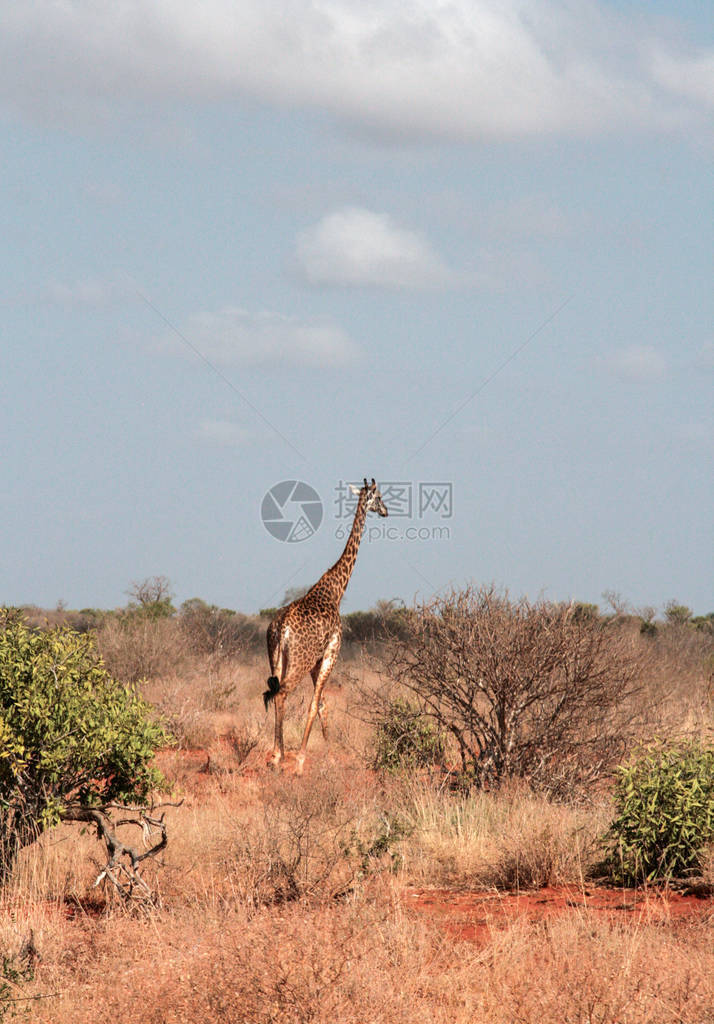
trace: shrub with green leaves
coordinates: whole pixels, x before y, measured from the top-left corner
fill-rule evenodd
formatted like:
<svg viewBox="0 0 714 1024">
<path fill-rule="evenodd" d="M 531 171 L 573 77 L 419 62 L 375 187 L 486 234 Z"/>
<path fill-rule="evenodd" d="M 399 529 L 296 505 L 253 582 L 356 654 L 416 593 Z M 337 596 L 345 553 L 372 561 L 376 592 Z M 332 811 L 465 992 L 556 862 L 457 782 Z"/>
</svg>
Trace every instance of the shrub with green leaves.
<svg viewBox="0 0 714 1024">
<path fill-rule="evenodd" d="M 31 630 L 16 610 L 0 609 L 0 880 L 7 878 L 19 850 L 62 820 L 91 820 L 86 813 L 102 813 L 110 805 L 148 805 L 152 791 L 167 787 L 161 774 L 151 763 L 156 750 L 169 742 L 163 727 L 152 718 L 151 710 L 132 688 L 116 682 L 105 669 L 91 636 L 62 627 L 47 632 Z"/>
<path fill-rule="evenodd" d="M 37 957 L 37 952 L 31 939 L 29 944 L 26 942 L 18 957 L 7 955 L 2 955 L 2 966 L 0 970 L 0 1022 L 10 1019 L 16 1019 L 22 1015 L 27 1021 L 29 1017 L 29 1010 L 26 1005 L 24 1014 L 16 1004 L 24 1002 L 21 995 L 18 999 L 17 992 L 22 990 L 23 985 L 33 981 L 35 976 L 34 964 Z"/>
<path fill-rule="evenodd" d="M 404 699 L 398 698 L 389 704 L 377 724 L 375 739 L 374 768 L 392 773 L 429 768 L 444 763 L 444 734 L 438 727 L 421 713 L 420 709 Z"/>
<path fill-rule="evenodd" d="M 617 782 L 614 796 L 617 814 L 607 834 L 609 850 L 606 864 L 610 874 L 617 883 L 632 885 L 676 878 L 696 870 L 704 847 L 714 841 L 714 748 L 692 741 L 677 743 L 661 743 L 650 747 L 617 770 Z"/>
</svg>

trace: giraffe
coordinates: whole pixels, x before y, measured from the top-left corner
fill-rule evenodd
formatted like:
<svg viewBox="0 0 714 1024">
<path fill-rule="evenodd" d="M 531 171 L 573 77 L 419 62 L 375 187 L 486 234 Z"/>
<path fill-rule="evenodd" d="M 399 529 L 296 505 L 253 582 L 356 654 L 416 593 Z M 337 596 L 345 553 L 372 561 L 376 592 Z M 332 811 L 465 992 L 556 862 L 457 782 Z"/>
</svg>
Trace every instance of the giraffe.
<svg viewBox="0 0 714 1024">
<path fill-rule="evenodd" d="M 283 722 L 286 698 L 309 671 L 312 678 L 314 689 L 301 745 L 296 760 L 296 774 L 302 775 L 309 736 L 315 717 L 319 715 L 323 735 L 327 740 L 327 712 L 322 699 L 322 693 L 339 653 L 342 637 L 342 626 L 339 607 L 354 567 L 368 510 L 374 511 L 385 518 L 388 514 L 374 479 L 368 484 L 366 477 L 361 490 L 349 485 L 358 498 L 352 529 L 341 557 L 310 589 L 305 595 L 280 610 L 271 622 L 267 631 L 267 643 L 271 672 L 263 697 L 266 711 L 271 700 L 275 706 L 275 737 L 271 762 L 276 769 L 284 757 Z"/>
</svg>

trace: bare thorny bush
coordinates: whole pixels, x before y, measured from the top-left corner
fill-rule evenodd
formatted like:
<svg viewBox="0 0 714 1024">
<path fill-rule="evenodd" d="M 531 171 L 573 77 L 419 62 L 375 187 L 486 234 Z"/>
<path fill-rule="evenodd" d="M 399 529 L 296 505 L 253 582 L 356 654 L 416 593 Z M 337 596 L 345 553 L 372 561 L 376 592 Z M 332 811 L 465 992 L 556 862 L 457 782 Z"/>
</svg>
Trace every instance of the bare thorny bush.
<svg viewBox="0 0 714 1024">
<path fill-rule="evenodd" d="M 135 682 L 188 671 L 197 663 L 209 665 L 218 674 L 225 665 L 245 658 L 246 654 L 257 647 L 263 653 L 263 626 L 256 618 L 207 604 L 199 599 L 186 600 L 177 614 L 164 598 L 159 602 L 146 603 L 145 590 L 150 583 L 153 587 L 164 578 L 154 578 L 134 587 L 134 592 L 144 603 L 130 605 L 127 609 L 104 616 L 97 632 L 97 641 L 107 667 L 115 677 L 125 682 Z"/>
<path fill-rule="evenodd" d="M 641 689 L 634 639 L 597 618 L 580 614 L 577 606 L 522 600 L 513 601 L 493 588 L 467 587 L 419 607 L 408 619 L 405 634 L 391 638 L 383 654 L 383 674 L 389 682 L 380 692 L 371 694 L 373 716 L 376 720 L 398 691 L 415 697 L 421 712 L 451 736 L 459 757 L 461 777 L 480 785 L 494 784 L 508 777 L 520 777 L 556 796 L 570 795 L 603 775 L 624 754 L 646 707 L 638 698 Z"/>
<path fill-rule="evenodd" d="M 113 677 L 125 683 L 135 683 L 141 680 L 154 678 L 173 671 L 186 658 L 187 648 L 184 638 L 178 633 L 174 620 L 167 618 L 152 618 L 140 615 L 107 618 L 98 631 L 97 642 L 105 664 Z"/>
<path fill-rule="evenodd" d="M 395 848 L 404 834 L 399 821 L 363 796 L 351 796 L 345 789 L 345 780 L 328 769 L 313 775 L 310 786 L 295 785 L 295 779 L 288 776 L 271 776 L 264 781 L 261 794 L 261 812 L 250 824 L 243 823 L 231 846 L 230 859 L 241 902 L 254 906 L 295 902 L 322 903 L 351 896 L 366 878 L 398 866 L 398 854 Z"/>
</svg>

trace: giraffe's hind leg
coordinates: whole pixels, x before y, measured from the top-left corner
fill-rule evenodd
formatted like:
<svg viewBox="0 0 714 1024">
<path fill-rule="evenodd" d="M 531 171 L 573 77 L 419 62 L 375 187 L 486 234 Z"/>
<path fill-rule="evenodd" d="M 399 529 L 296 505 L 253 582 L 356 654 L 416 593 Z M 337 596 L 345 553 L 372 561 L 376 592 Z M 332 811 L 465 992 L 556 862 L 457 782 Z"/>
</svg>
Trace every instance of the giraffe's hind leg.
<svg viewBox="0 0 714 1024">
<path fill-rule="evenodd" d="M 285 677 L 286 660 L 280 642 L 280 637 L 271 622 L 268 633 L 268 651 L 272 675 L 268 680 L 268 688 L 263 695 L 266 711 L 271 701 L 274 705 L 275 726 L 273 750 L 271 754 L 270 763 L 273 768 L 277 769 L 284 757 L 283 724 L 286 698 Z"/>
<path fill-rule="evenodd" d="M 320 696 L 317 707 L 317 712 L 320 722 L 323 737 L 326 742 L 328 739 L 328 711 L 324 699 Z M 319 678 L 322 665 L 322 658 L 313 668 L 310 673 L 313 681 L 313 685 L 316 690 Z M 327 680 L 325 679 L 322 685 L 323 690 Z"/>
<path fill-rule="evenodd" d="M 280 689 L 273 698 L 275 714 L 275 731 L 274 744 L 271 759 L 271 763 L 272 767 L 277 769 L 284 757 L 283 725 L 286 695 L 284 690 Z"/>
<path fill-rule="evenodd" d="M 326 709 L 322 703 L 322 693 L 336 660 L 340 644 L 339 637 L 335 637 L 322 659 L 317 663 L 312 671 L 314 686 L 314 691 L 309 710 L 302 743 L 296 759 L 296 772 L 299 776 L 303 771 L 307 745 L 310 733 L 315 718 L 319 713 L 324 736 L 326 737 L 327 720 Z"/>
</svg>

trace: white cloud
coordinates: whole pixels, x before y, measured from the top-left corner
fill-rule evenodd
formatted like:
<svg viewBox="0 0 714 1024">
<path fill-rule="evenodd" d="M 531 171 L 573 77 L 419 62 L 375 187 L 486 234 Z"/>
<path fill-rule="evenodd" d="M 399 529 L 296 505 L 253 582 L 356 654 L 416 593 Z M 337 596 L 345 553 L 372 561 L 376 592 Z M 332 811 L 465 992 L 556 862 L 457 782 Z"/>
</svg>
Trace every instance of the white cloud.
<svg viewBox="0 0 714 1024">
<path fill-rule="evenodd" d="M 455 277 L 425 239 L 416 232 L 397 226 L 390 216 L 355 207 L 346 207 L 327 215 L 316 225 L 302 234 L 297 241 L 296 254 L 299 271 L 309 283 L 355 286 L 371 286 L 402 289 L 446 286 L 455 283 Z"/>
<path fill-rule="evenodd" d="M 595 133 L 626 128 L 675 129 L 701 113 L 701 94 L 710 79 L 711 53 L 679 52 L 676 56 L 655 28 L 645 28 L 646 15 L 631 18 L 596 0 L 380 0 L 313 0 L 309 4 L 286 0 L 136 0 L 57 3 L 51 0 L 6 4 L 0 52 L 0 101 L 12 112 L 67 122 L 96 115 L 112 123 L 129 104 L 145 107 L 243 96 L 284 106 L 324 110 L 367 131 L 411 138 L 447 137 L 465 139 L 557 133 Z"/>
<path fill-rule="evenodd" d="M 336 367 L 351 363 L 359 356 L 359 349 L 344 331 L 331 320 L 304 320 L 273 312 L 251 312 L 235 307 L 227 307 L 216 311 L 200 312 L 190 316 L 180 330 L 191 345 L 210 361 L 226 366 L 270 365 L 278 369 L 285 364 L 319 367 Z M 160 341 L 160 346 L 171 351 L 185 350 L 174 334 L 166 334 Z"/>
<path fill-rule="evenodd" d="M 199 440 L 225 447 L 240 447 L 254 440 L 254 434 L 247 428 L 233 421 L 218 419 L 207 419 L 198 424 L 195 435 Z"/>
<path fill-rule="evenodd" d="M 655 349 L 649 346 L 639 346 L 635 345 L 624 348 L 611 354 L 608 360 L 609 366 L 619 375 L 636 381 L 646 381 L 661 378 L 666 372 L 668 368 L 667 361 L 663 355 Z"/>
<path fill-rule="evenodd" d="M 671 92 L 706 107 L 714 108 L 714 51 L 702 51 L 691 56 L 675 55 L 667 52 L 661 44 L 653 46 L 650 64 L 651 72 L 654 80 Z"/>
</svg>

